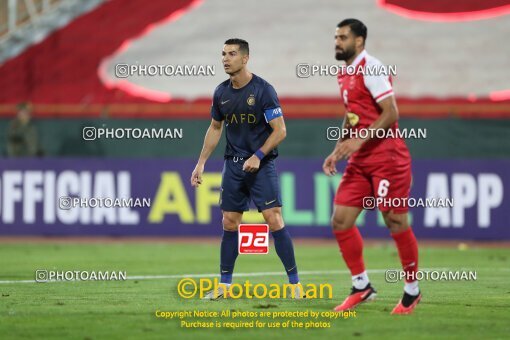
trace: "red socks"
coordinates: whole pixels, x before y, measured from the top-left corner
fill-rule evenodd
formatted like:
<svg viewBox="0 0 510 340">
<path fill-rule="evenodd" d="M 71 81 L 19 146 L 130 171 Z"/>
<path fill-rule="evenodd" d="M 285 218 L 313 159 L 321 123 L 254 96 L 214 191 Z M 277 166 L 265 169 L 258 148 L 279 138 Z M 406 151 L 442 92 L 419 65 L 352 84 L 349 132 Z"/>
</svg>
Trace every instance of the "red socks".
<svg viewBox="0 0 510 340">
<path fill-rule="evenodd" d="M 333 231 L 345 262 L 350 270 L 352 276 L 359 275 L 365 271 L 365 267 L 363 257 L 363 243 L 361 235 L 357 227 L 353 227 L 342 231 Z M 396 243 L 403 270 L 406 274 L 406 282 L 411 282 L 416 281 L 416 273 L 418 270 L 418 245 L 414 234 L 410 226 L 407 230 L 395 234 L 391 234 Z"/>
<path fill-rule="evenodd" d="M 412 282 L 416 280 L 416 273 L 418 270 L 418 247 L 416 238 L 410 226 L 408 229 L 402 232 L 391 235 L 395 241 L 397 247 L 403 270 L 406 274 L 406 282 Z"/>
<path fill-rule="evenodd" d="M 336 238 L 341 252 L 345 262 L 350 270 L 352 275 L 357 275 L 365 271 L 365 267 L 363 259 L 363 243 L 361 235 L 357 227 L 353 225 L 353 227 L 346 230 L 334 230 L 333 232 Z"/>
</svg>

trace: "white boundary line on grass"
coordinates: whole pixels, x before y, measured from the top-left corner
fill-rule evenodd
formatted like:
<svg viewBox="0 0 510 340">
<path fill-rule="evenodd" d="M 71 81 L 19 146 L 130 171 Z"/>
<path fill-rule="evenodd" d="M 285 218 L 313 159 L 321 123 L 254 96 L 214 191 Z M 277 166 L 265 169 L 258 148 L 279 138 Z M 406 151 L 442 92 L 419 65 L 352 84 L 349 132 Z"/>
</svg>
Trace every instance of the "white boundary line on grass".
<svg viewBox="0 0 510 340">
<path fill-rule="evenodd" d="M 127 276 L 127 280 L 143 280 L 166 279 L 200 278 L 204 278 L 219 277 L 220 275 L 216 273 L 209 273 L 207 274 L 188 274 L 166 275 L 141 275 Z M 235 277 L 251 277 L 274 276 L 284 276 L 285 274 L 283 270 L 278 272 L 266 272 L 244 273 L 234 273 Z M 345 274 L 350 274 L 349 270 L 324 270 L 322 271 L 300 271 L 298 275 L 322 275 Z M 0 284 L 30 283 L 43 283 L 66 282 L 71 282 L 80 281 L 82 280 L 54 280 L 42 282 L 38 282 L 34 280 L 0 280 Z M 386 269 L 382 269 L 366 270 L 369 274 L 373 273 L 374 274 L 384 273 L 389 270 L 399 270 L 401 269 L 390 268 Z M 443 271 L 450 270 L 447 268 L 426 268 L 421 271 Z M 84 280 L 87 282 L 97 280 Z M 118 280 L 110 282 L 118 282 Z"/>
</svg>

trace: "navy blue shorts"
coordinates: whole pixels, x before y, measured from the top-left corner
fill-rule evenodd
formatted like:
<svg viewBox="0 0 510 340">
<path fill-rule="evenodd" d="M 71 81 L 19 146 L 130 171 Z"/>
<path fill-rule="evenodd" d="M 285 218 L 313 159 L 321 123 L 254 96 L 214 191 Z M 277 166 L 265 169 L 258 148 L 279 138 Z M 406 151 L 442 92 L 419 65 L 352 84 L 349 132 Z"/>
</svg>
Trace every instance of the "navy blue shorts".
<svg viewBox="0 0 510 340">
<path fill-rule="evenodd" d="M 242 212 L 249 210 L 250 197 L 252 199 L 259 211 L 259 212 L 270 208 L 282 206 L 278 175 L 277 175 L 275 163 L 273 159 L 267 160 L 262 160 L 258 172 L 252 173 L 243 171 L 243 164 L 246 159 L 235 157 L 230 157 L 225 159 L 222 175 L 222 184 L 220 198 L 220 206 L 223 211 Z"/>
</svg>

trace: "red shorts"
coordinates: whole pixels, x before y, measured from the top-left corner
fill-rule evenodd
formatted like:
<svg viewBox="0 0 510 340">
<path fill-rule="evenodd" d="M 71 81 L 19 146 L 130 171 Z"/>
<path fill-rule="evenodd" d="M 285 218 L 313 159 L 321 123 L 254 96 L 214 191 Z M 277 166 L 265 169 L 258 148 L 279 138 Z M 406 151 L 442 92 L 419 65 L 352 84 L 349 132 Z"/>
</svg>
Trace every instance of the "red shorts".
<svg viewBox="0 0 510 340">
<path fill-rule="evenodd" d="M 340 205 L 358 207 L 366 209 L 374 209 L 376 205 L 383 212 L 392 210 L 396 213 L 406 213 L 408 210 L 407 201 L 409 197 L 411 182 L 411 162 L 400 164 L 388 163 L 373 165 L 359 165 L 355 163 L 349 163 L 346 168 L 334 199 L 335 205 Z"/>
</svg>

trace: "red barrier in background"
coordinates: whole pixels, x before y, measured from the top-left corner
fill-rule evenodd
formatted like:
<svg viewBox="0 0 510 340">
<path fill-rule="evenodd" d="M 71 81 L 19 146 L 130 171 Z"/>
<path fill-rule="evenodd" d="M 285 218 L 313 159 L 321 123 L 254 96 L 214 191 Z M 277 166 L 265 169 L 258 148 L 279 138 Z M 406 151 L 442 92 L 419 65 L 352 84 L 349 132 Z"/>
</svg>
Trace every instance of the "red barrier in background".
<svg viewBox="0 0 510 340">
<path fill-rule="evenodd" d="M 191 101 L 176 98 L 167 103 L 161 103 L 114 88 L 110 89 L 100 81 L 98 74 L 99 65 L 103 59 L 126 46 L 126 41 L 147 33 L 158 23 L 176 19 L 187 10 L 199 4 L 201 0 L 152 0 L 149 7 L 143 0 L 111 0 L 75 20 L 65 27 L 55 32 L 42 42 L 29 48 L 20 55 L 0 66 L 0 116 L 11 117 L 16 113 L 16 103 L 29 100 L 34 104 L 34 116 L 39 118 L 60 117 L 94 117 L 107 116 L 117 118 L 193 118 L 205 119 L 209 117 L 210 98 L 201 98 Z M 510 118 L 510 101 L 492 101 L 506 98 L 482 99 L 454 98 L 443 99 L 425 98 L 415 99 L 399 98 L 399 107 L 401 116 L 409 116 L 431 118 L 458 116 L 469 118 Z M 281 101 L 287 118 L 335 118 L 343 115 L 343 106 L 338 98 L 325 97 L 295 98 L 282 97 Z"/>
</svg>

